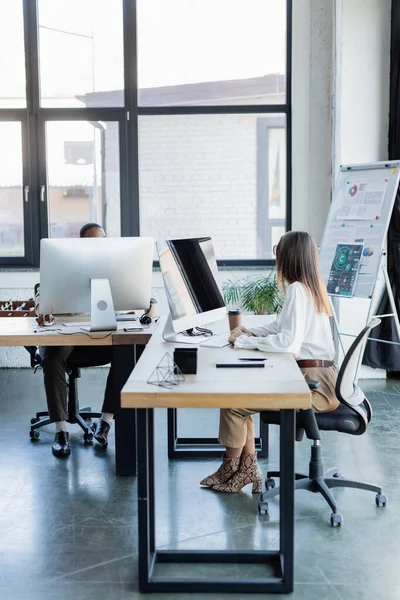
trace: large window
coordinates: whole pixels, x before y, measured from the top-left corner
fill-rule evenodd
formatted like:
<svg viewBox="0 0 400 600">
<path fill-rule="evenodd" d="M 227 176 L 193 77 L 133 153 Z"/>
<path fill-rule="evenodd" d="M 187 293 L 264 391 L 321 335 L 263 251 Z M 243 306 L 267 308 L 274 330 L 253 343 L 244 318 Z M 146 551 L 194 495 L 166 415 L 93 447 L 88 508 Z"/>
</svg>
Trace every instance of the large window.
<svg viewBox="0 0 400 600">
<path fill-rule="evenodd" d="M 290 224 L 290 186 L 291 114 L 290 108 L 291 0 L 160 0 L 0 0 L 0 266 L 39 266 L 39 238 L 76 236 L 84 221 L 99 221 L 110 235 L 151 235 L 157 239 L 212 235 L 219 264 L 267 264 L 273 261 L 272 247 Z"/>
<path fill-rule="evenodd" d="M 211 235 L 219 260 L 270 258 L 273 246 L 285 228 L 286 202 L 286 144 L 284 118 L 265 118 L 262 114 L 232 114 L 140 116 L 139 123 L 140 219 L 142 233 L 159 239 Z"/>
</svg>

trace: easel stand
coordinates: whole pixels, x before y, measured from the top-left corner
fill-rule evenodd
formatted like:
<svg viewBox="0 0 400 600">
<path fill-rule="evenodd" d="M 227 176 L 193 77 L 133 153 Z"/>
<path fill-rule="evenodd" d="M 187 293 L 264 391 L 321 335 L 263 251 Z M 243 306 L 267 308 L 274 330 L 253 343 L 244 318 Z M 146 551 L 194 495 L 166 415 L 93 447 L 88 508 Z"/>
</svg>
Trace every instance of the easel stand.
<svg viewBox="0 0 400 600">
<path fill-rule="evenodd" d="M 373 317 L 383 319 L 384 318 L 393 317 L 395 322 L 398 338 L 400 340 L 400 321 L 398 316 L 395 302 L 387 269 L 387 253 L 385 249 L 382 253 L 378 273 L 376 284 L 373 291 L 366 320 L 367 325 Z M 385 314 L 375 314 L 384 292 L 385 288 L 387 292 L 391 308 L 393 312 Z M 336 331 L 341 349 L 344 357 L 345 352 L 341 336 L 346 334 L 342 334 L 340 331 L 338 318 L 331 298 L 332 315 Z M 370 337 L 369 340 L 392 345 L 400 345 L 400 342 L 388 341 Z M 358 372 L 361 363 L 359 363 L 357 370 Z M 355 335 L 350 337 L 356 337 Z"/>
<path fill-rule="evenodd" d="M 400 182 L 400 161 L 385 161 L 376 163 L 344 165 L 340 167 L 325 228 L 320 251 L 320 261 L 321 271 L 331 297 L 362 299 L 369 301 L 367 324 L 373 317 L 382 318 L 391 317 L 395 319 L 395 325 L 399 341 L 376 340 L 372 337 L 367 339 L 400 346 L 400 325 L 387 268 L 387 240 L 389 226 Z M 389 314 L 377 315 L 382 295 L 386 288 L 390 304 Z M 340 345 L 344 355 L 342 337 L 348 334 L 340 333 L 337 316 L 332 305 L 334 323 Z M 355 260 L 359 261 L 358 267 Z"/>
<path fill-rule="evenodd" d="M 400 339 L 400 321 L 397 312 L 396 305 L 391 286 L 391 284 L 387 269 L 387 253 L 385 249 L 382 253 L 377 280 L 371 299 L 370 305 L 367 318 L 367 324 L 372 317 L 383 318 L 390 317 L 394 317 L 398 338 Z M 383 293 L 379 293 L 382 288 L 387 290 L 390 305 L 393 312 L 391 313 L 379 315 L 373 313 L 377 308 Z M 379 285 L 383 277 L 384 282 L 384 286 Z M 400 341 L 399 342 L 392 342 L 393 344 L 400 345 Z M 383 340 L 375 340 L 381 342 Z"/>
</svg>

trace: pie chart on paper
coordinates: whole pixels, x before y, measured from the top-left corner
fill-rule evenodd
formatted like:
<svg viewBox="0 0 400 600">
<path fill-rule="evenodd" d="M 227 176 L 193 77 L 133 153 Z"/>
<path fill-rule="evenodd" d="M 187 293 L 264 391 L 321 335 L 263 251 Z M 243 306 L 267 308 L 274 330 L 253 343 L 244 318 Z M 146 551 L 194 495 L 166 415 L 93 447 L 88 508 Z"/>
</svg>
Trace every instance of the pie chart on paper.
<svg viewBox="0 0 400 600">
<path fill-rule="evenodd" d="M 354 184 L 349 188 L 348 192 L 351 197 L 354 197 L 356 194 L 358 190 L 358 186 L 355 184 Z"/>
</svg>

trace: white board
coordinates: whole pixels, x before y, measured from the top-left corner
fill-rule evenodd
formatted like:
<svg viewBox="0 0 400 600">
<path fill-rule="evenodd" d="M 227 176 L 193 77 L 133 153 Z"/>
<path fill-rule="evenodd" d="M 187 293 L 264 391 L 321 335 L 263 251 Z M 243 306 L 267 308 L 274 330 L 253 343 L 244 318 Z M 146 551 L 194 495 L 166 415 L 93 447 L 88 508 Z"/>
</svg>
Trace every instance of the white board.
<svg viewBox="0 0 400 600">
<path fill-rule="evenodd" d="M 341 166 L 324 232 L 320 253 L 320 261 L 322 274 L 331 294 L 343 297 L 371 298 L 379 270 L 382 253 L 386 245 L 386 238 L 400 177 L 400 161 L 387 161 L 378 163 Z M 334 276 L 339 276 L 340 263 L 351 272 L 355 265 L 346 264 L 344 253 L 352 253 L 361 244 L 362 248 L 357 277 L 355 283 L 346 278 L 345 270 L 337 287 L 332 284 Z M 334 260 L 340 256 L 340 260 Z M 335 294 L 333 288 L 337 290 Z"/>
</svg>

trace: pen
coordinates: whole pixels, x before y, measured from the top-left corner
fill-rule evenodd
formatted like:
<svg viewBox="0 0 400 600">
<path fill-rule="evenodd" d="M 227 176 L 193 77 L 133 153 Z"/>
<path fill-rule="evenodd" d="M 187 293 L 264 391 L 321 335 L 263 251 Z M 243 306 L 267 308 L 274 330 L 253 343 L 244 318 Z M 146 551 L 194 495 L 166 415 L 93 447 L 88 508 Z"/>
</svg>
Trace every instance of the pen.
<svg viewBox="0 0 400 600">
<path fill-rule="evenodd" d="M 239 361 L 265 361 L 268 359 L 266 358 L 256 358 L 250 357 L 252 358 L 238 358 Z"/>
</svg>

